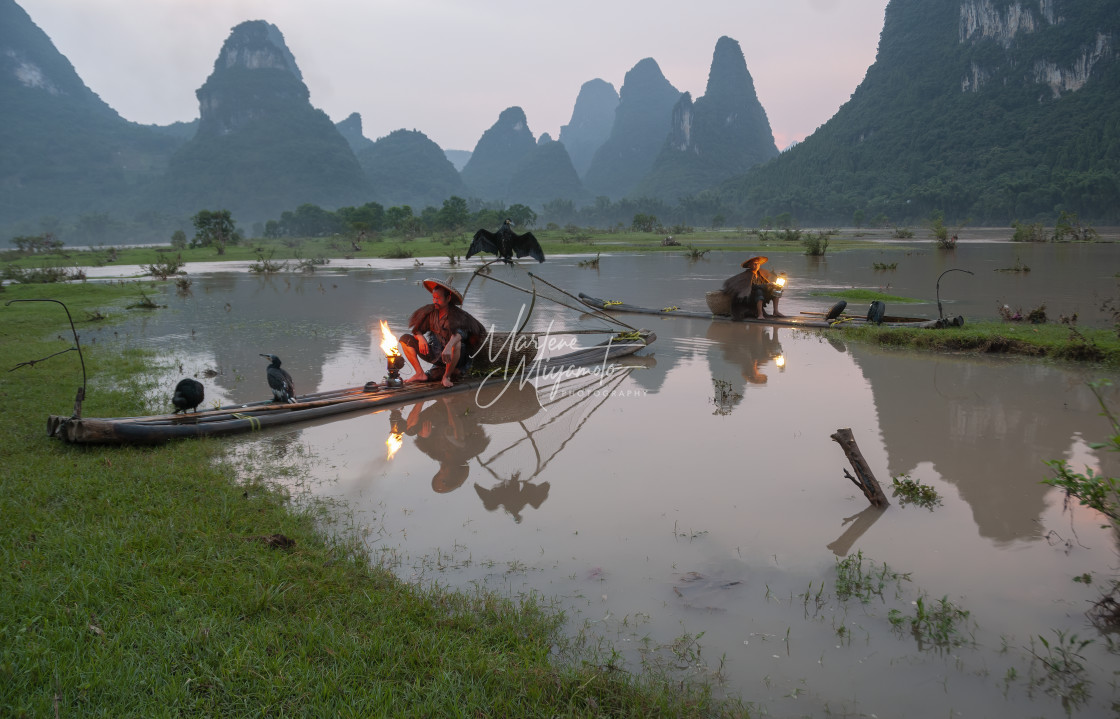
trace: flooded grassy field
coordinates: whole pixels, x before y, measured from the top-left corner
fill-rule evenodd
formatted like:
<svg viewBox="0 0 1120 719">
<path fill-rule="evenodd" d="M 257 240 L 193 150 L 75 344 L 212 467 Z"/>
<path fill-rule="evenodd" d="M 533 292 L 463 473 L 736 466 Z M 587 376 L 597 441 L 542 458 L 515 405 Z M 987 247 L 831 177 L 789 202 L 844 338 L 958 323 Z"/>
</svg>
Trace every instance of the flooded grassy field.
<svg viewBox="0 0 1120 719">
<path fill-rule="evenodd" d="M 602 661 L 630 668 L 654 661 L 737 694 L 772 716 L 1098 716 L 1115 710 L 1117 647 L 1085 614 L 1117 574 L 1117 539 L 1100 514 L 1065 503 L 1063 494 L 1041 483 L 1055 458 L 1116 477 L 1120 458 L 1091 448 L 1111 431 L 1087 382 L 1118 376 L 1089 368 L 992 357 L 916 354 L 845 343 L 840 335 L 718 321 L 631 315 L 623 320 L 656 331 L 657 343 L 611 373 L 503 386 L 226 441 L 241 455 L 294 465 L 293 490 L 335 500 L 343 507 L 339 528 L 359 531 L 375 557 L 407 581 L 553 597 L 572 631 L 603 649 Z M 383 319 L 399 334 L 411 310 L 428 300 L 420 280 L 451 275 L 464 288 L 472 270 L 432 260 L 331 267 L 311 275 L 195 271 L 187 294 L 168 286 L 160 309 L 117 328 L 117 341 L 157 348 L 174 359 L 177 376 L 198 376 L 207 387 L 207 402 L 245 402 L 268 397 L 263 353 L 279 354 L 301 393 L 358 385 L 385 375 L 376 323 Z M 1103 301 L 1117 295 L 1113 245 L 1067 247 L 966 243 L 951 254 L 886 247 L 813 258 L 771 255 L 771 265 L 792 279 L 780 308 L 787 314 L 827 309 L 829 288 L 872 288 L 921 300 L 888 308 L 897 313 L 937 318 L 939 298 L 948 314 L 992 320 L 998 305 L 1038 306 L 1104 327 Z M 494 267 L 492 277 L 528 288 L 527 268 L 558 287 L 640 305 L 703 310 L 703 293 L 737 271 L 743 257 L 711 253 L 698 262 L 674 255 L 602 256 L 598 270 L 579 266 L 580 257 L 555 257 L 530 268 Z M 510 331 L 530 298 L 504 284 L 480 278 L 471 285 L 465 306 L 489 327 Z M 851 465 L 831 434 L 848 427 L 893 504 L 877 511 L 843 474 Z M 539 297 L 526 330 L 606 329 L 603 322 Z M 926 508 L 892 497 L 891 478 L 910 479 L 934 489 L 939 499 Z M 1029 273 L 995 271 L 1016 261 L 1033 267 Z M 1115 385 L 1102 394 L 1112 408 L 1120 407 Z M 582 346 L 602 337 L 579 334 Z M 955 266 L 975 273 L 941 274 Z"/>
</svg>

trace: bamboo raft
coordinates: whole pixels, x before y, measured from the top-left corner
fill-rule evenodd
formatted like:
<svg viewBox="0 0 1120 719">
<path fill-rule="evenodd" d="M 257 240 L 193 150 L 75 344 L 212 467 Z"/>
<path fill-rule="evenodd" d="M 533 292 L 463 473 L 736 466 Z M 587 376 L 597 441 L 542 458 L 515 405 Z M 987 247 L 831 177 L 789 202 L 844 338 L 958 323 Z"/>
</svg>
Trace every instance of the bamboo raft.
<svg viewBox="0 0 1120 719">
<path fill-rule="evenodd" d="M 597 365 L 631 355 L 655 341 L 656 334 L 642 329 L 637 338 L 612 338 L 596 345 L 520 366 L 511 365 L 508 376 L 499 367 L 493 377 L 471 377 L 449 388 L 430 382 L 406 384 L 400 387 L 350 388 L 300 395 L 294 403 L 267 401 L 224 406 L 216 409 L 183 414 L 111 418 L 88 418 L 50 415 L 47 424 L 48 435 L 70 443 L 85 444 L 155 444 L 175 439 L 231 435 L 361 410 L 377 409 L 475 389 L 486 383 L 527 376 L 545 376 L 565 369 Z"/>
<path fill-rule="evenodd" d="M 870 325 L 866 318 L 842 313 L 834 319 L 827 319 L 825 312 L 801 312 L 799 316 L 754 318 L 748 317 L 735 321 L 729 314 L 684 310 L 674 307 L 666 307 L 661 309 L 636 306 L 616 301 L 610 301 L 580 293 L 579 298 L 586 306 L 602 311 L 692 318 L 712 320 L 733 321 L 742 323 L 825 329 L 839 325 Z M 889 327 L 914 327 L 933 328 L 941 325 L 936 320 L 891 316 L 885 316 L 878 326 Z"/>
</svg>

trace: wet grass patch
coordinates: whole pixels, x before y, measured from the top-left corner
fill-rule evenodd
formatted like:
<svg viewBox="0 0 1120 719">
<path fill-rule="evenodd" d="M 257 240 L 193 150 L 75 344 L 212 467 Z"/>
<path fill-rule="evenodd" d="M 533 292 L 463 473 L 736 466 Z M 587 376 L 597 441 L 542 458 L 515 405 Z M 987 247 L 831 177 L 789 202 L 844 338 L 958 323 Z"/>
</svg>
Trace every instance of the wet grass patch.
<svg viewBox="0 0 1120 719">
<path fill-rule="evenodd" d="M 1011 325 L 993 322 L 970 323 L 960 328 L 933 329 L 839 325 L 835 328 L 844 333 L 845 338 L 872 342 L 883 346 L 909 348 L 930 351 L 959 352 L 983 354 L 1002 354 L 1093 363 L 1108 367 L 1120 367 L 1120 339 L 1114 331 L 1071 327 L 1060 324 L 1026 325 Z"/>
</svg>

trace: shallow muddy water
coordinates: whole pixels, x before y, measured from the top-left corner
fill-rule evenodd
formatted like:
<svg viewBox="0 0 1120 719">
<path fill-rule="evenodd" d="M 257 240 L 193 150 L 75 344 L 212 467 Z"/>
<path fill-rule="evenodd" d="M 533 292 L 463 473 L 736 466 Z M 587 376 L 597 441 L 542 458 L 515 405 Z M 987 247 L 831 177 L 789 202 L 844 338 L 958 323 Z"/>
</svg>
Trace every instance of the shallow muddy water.
<svg viewBox="0 0 1120 719">
<path fill-rule="evenodd" d="M 346 501 L 349 525 L 358 527 L 376 557 L 408 581 L 553 597 L 567 614 L 571 631 L 608 639 L 627 663 L 659 657 L 680 673 L 702 676 L 775 716 L 1066 716 L 1099 716 L 1119 698 L 1112 684 L 1120 663 L 1084 614 L 1117 569 L 1117 541 L 1097 513 L 1063 504 L 1062 494 L 1040 483 L 1052 458 L 1117 476 L 1120 458 L 1090 448 L 1110 431 L 1086 382 L 1118 374 L 1004 358 L 913 354 L 845 342 L 838 336 L 716 321 L 630 315 L 621 319 L 657 332 L 656 343 L 613 373 L 475 392 L 227 441 L 240 451 L 289 456 L 301 464 L 297 490 Z M 428 259 L 425 266 L 388 262 L 303 275 L 196 274 L 188 296 L 169 289 L 159 301 L 169 306 L 115 328 L 119 340 L 167 351 L 185 375 L 219 372 L 203 380 L 210 400 L 242 402 L 267 398 L 262 352 L 279 354 L 302 392 L 358 385 L 385 375 L 373 323 L 382 318 L 399 334 L 410 311 L 428 299 L 418 281 L 452 274 L 463 288 L 470 271 Z M 928 300 L 895 312 L 936 318 L 935 281 L 950 266 L 972 269 L 940 280 L 946 314 L 992 318 L 996 300 L 1085 316 L 1115 288 L 1116 246 L 965 246 L 948 255 L 887 247 L 812 259 L 771 255 L 771 265 L 792 278 L 781 308 L 787 314 L 826 307 L 831 300 L 808 293 L 831 287 L 873 287 Z M 737 270 L 742 257 L 716 254 L 694 263 L 681 256 L 602 256 L 599 271 L 578 267 L 578 258 L 556 258 L 530 268 L 494 267 L 493 277 L 526 286 L 528 269 L 562 288 L 637 304 L 703 309 L 703 293 Z M 891 478 L 905 475 L 935 488 L 943 501 L 931 510 L 894 500 L 886 511 L 874 510 L 843 473 L 851 466 L 831 434 L 848 426 L 889 497 Z M 526 298 L 496 281 L 474 281 L 465 306 L 489 326 L 510 330 Z M 884 588 L 867 602 L 838 596 L 837 562 L 861 560 L 864 571 L 886 572 Z M 579 313 L 538 299 L 528 329 L 606 327 Z M 937 606 L 960 609 L 944 643 L 910 628 L 910 619 Z M 1049 672 L 1045 664 L 1073 634 L 1088 640 L 1081 672 Z M 1033 270 L 1012 275 L 992 270 L 1018 257 Z M 873 271 L 871 262 L 898 262 L 893 274 Z M 1111 407 L 1120 407 L 1120 390 L 1104 390 Z M 401 444 L 390 459 L 387 441 Z"/>
</svg>

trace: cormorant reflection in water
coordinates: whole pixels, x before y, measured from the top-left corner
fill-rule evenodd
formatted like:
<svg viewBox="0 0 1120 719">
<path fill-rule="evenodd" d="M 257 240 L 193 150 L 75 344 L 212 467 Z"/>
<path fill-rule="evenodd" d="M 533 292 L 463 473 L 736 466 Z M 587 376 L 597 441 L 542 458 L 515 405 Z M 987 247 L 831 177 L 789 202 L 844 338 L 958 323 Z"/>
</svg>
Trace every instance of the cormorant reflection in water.
<svg viewBox="0 0 1120 719">
<path fill-rule="evenodd" d="M 779 327 L 753 323 L 741 324 L 713 321 L 710 325 L 706 337 L 714 343 L 711 353 L 718 347 L 721 359 L 738 369 L 742 378 L 745 382 L 744 389 L 751 384 L 765 384 L 769 378 L 762 370 L 768 363 L 782 356 L 782 349 L 778 334 Z M 710 356 L 709 364 L 714 379 L 722 379 L 714 356 Z"/>
</svg>

